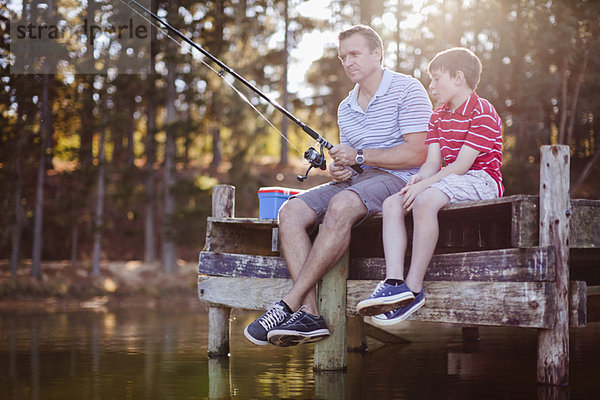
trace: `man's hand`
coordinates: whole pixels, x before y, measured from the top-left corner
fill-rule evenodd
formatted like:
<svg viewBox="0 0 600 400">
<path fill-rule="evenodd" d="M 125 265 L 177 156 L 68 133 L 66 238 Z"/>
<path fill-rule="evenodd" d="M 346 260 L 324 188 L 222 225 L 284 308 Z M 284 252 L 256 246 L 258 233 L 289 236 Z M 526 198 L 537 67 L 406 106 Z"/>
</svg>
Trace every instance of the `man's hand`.
<svg viewBox="0 0 600 400">
<path fill-rule="evenodd" d="M 338 181 L 342 181 L 350 179 L 350 178 L 353 174 L 353 172 L 349 169 L 342 165 L 340 165 L 335 162 L 334 162 L 330 164 L 329 169 L 330 174 L 334 180 Z"/>
<path fill-rule="evenodd" d="M 357 149 L 345 144 L 340 144 L 332 147 L 329 151 L 330 156 L 333 158 L 335 164 L 339 166 L 351 166 L 356 164 L 355 160 L 357 153 Z"/>
</svg>

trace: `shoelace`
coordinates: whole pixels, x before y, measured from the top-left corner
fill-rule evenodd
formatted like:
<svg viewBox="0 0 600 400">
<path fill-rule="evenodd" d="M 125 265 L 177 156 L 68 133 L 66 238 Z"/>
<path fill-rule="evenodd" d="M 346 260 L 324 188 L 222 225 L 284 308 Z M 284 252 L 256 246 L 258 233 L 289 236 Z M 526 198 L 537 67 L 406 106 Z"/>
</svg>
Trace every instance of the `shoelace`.
<svg viewBox="0 0 600 400">
<path fill-rule="evenodd" d="M 385 282 L 384 281 L 380 281 L 377 285 L 371 297 L 374 297 L 384 290 L 385 286 Z"/>
<path fill-rule="evenodd" d="M 264 329 L 269 330 L 273 327 L 277 325 L 286 318 L 286 314 L 281 305 L 277 304 L 269 309 L 258 321 L 259 323 Z"/>
<path fill-rule="evenodd" d="M 292 316 L 285 322 L 285 326 L 286 325 L 290 324 L 297 320 L 305 314 L 308 308 L 305 304 L 305 306 L 303 306 L 298 310 L 292 314 Z"/>
</svg>

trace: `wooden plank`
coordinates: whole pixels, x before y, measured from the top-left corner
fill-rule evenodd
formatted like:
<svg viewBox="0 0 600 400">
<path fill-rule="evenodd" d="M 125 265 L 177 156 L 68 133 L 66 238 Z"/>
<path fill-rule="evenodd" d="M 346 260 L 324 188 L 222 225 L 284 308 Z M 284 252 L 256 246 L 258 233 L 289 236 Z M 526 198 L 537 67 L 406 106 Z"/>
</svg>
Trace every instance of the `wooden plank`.
<svg viewBox="0 0 600 400">
<path fill-rule="evenodd" d="M 571 206 L 569 193 L 570 147 L 562 144 L 557 146 L 542 146 L 540 163 L 539 244 L 543 246 L 554 246 L 556 253 L 555 261 L 556 267 L 556 324 L 549 329 L 538 330 L 537 375 L 538 383 L 550 385 L 566 385 L 569 381 L 569 266 L 569 220 L 571 213 Z"/>
<path fill-rule="evenodd" d="M 511 247 L 523 248 L 537 246 L 539 241 L 539 198 L 536 196 L 532 196 L 512 203 L 511 239 Z"/>
<path fill-rule="evenodd" d="M 424 282 L 426 301 L 425 306 L 408 319 L 412 320 L 495 326 L 503 326 L 549 328 L 553 326 L 555 319 L 554 284 L 549 282 L 530 283 L 526 282 Z M 361 300 L 369 296 L 377 283 L 373 281 L 348 281 L 348 312 L 354 314 L 356 304 Z"/>
<path fill-rule="evenodd" d="M 555 311 L 554 294 L 554 284 L 547 282 L 530 283 L 524 282 L 425 282 L 426 302 L 425 306 L 411 318 L 412 320 L 477 325 L 535 327 L 552 327 L 554 320 Z M 290 279 L 233 278 L 200 276 L 198 284 L 200 300 L 213 304 L 219 304 L 236 308 L 259 310 L 264 310 L 283 297 L 291 287 L 292 283 Z M 378 281 L 347 281 L 348 289 L 346 313 L 350 316 L 356 316 L 356 303 L 369 296 L 376 285 Z"/>
<path fill-rule="evenodd" d="M 571 202 L 572 212 L 569 236 L 569 247 L 574 248 L 600 248 L 600 200 L 595 200 L 573 199 Z"/>
<path fill-rule="evenodd" d="M 536 247 L 529 249 L 508 249 L 438 255 L 434 255 L 427 272 L 425 279 L 431 281 L 458 281 L 462 280 L 483 281 L 551 281 L 555 280 L 554 269 L 554 252 L 549 248 Z M 237 254 L 217 254 L 209 252 L 201 252 L 199 259 L 199 273 L 220 276 L 242 276 L 264 278 L 290 278 L 285 262 L 282 257 L 268 256 L 260 256 Z M 381 258 L 351 258 L 350 263 L 350 279 L 367 280 L 380 280 L 385 278 L 385 260 Z"/>
<path fill-rule="evenodd" d="M 569 317 L 570 327 L 585 327 L 587 323 L 587 286 L 585 281 L 570 281 L 570 301 L 569 305 L 570 315 Z"/>
<path fill-rule="evenodd" d="M 490 281 L 494 282 L 511 281 L 523 282 L 528 281 L 555 281 L 554 252 L 551 247 L 535 247 L 526 249 L 509 249 L 434 255 L 425 276 L 425 281 Z M 350 273 L 350 279 L 362 280 L 385 279 L 385 258 L 360 258 L 351 260 Z"/>
<path fill-rule="evenodd" d="M 210 275 L 221 276 L 242 277 L 240 276 L 263 278 L 289 278 L 290 276 L 285 261 L 282 257 L 238 254 L 218 254 L 210 252 L 201 252 L 199 258 L 199 273 Z"/>
<path fill-rule="evenodd" d="M 291 279 L 276 278 L 268 279 L 242 277 L 234 278 L 226 277 L 198 276 L 198 294 L 200 300 L 209 304 L 220 305 L 236 308 L 255 310 L 265 310 L 281 299 L 292 288 L 292 283 Z"/>
<path fill-rule="evenodd" d="M 272 250 L 272 229 L 277 226 L 276 224 L 256 223 L 234 223 L 233 220 L 221 219 L 218 220 L 209 218 L 207 224 L 207 235 L 204 250 L 219 253 L 230 253 L 260 255 L 278 255 L 280 252 Z"/>
</svg>

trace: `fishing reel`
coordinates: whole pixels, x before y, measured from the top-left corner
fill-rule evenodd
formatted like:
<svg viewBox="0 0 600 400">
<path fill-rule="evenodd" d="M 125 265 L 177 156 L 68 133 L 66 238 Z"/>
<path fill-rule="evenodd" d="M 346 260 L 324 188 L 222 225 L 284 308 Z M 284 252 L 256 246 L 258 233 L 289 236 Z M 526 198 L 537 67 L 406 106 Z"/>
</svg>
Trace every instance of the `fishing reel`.
<svg viewBox="0 0 600 400">
<path fill-rule="evenodd" d="M 324 146 L 322 143 L 320 147 L 320 153 L 315 148 L 311 147 L 305 151 L 303 156 L 310 164 L 309 168 L 305 172 L 304 176 L 300 175 L 297 175 L 297 181 L 303 182 L 308 176 L 309 172 L 313 167 L 318 168 L 322 170 L 326 170 L 326 161 L 323 148 Z"/>
</svg>

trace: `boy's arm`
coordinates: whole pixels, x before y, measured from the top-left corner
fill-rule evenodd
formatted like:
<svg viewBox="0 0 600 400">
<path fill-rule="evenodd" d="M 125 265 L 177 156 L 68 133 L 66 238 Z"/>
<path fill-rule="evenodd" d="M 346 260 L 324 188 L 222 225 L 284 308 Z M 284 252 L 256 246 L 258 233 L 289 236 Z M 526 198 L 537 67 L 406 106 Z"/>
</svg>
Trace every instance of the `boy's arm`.
<svg viewBox="0 0 600 400">
<path fill-rule="evenodd" d="M 426 177 L 411 185 L 408 185 L 400 191 L 400 194 L 404 196 L 403 206 L 409 212 L 412 208 L 413 202 L 417 195 L 430 186 L 430 185 L 439 181 L 450 174 L 463 175 L 470 169 L 479 153 L 479 151 L 468 146 L 463 145 L 455 161 L 432 175 Z M 439 144 L 435 144 L 439 148 Z"/>
</svg>

